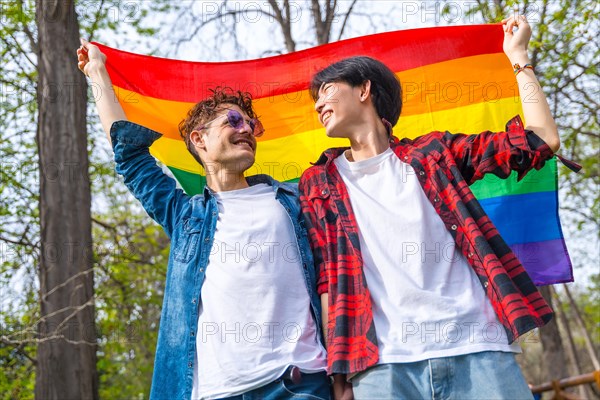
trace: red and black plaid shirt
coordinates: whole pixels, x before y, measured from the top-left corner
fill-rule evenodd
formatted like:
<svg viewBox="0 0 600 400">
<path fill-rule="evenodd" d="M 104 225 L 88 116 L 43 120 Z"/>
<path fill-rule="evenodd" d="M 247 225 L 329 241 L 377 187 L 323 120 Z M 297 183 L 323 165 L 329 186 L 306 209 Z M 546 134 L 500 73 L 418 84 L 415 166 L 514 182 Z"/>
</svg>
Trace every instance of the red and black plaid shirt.
<svg viewBox="0 0 600 400">
<path fill-rule="evenodd" d="M 400 159 L 413 167 L 423 190 L 478 277 L 500 321 L 505 328 L 510 343 L 523 334 L 548 322 L 552 317 L 552 311 L 540 294 L 517 258 L 503 239 L 470 190 L 469 185 L 489 172 L 505 179 L 514 169 L 520 179 L 533 168 L 540 169 L 553 154 L 548 145 L 534 133 L 524 129 L 520 118 L 516 116 L 507 123 L 505 132 L 484 132 L 478 135 L 452 134 L 448 132 L 433 132 L 415 139 L 396 140 L 390 147 Z M 329 373 L 357 373 L 377 363 L 379 356 L 370 295 L 364 276 L 357 224 L 346 188 L 333 161 L 347 148 L 327 149 L 314 166 L 305 171 L 300 180 L 301 203 L 308 228 L 318 273 L 318 292 L 329 294 L 329 311 L 327 341 Z"/>
</svg>

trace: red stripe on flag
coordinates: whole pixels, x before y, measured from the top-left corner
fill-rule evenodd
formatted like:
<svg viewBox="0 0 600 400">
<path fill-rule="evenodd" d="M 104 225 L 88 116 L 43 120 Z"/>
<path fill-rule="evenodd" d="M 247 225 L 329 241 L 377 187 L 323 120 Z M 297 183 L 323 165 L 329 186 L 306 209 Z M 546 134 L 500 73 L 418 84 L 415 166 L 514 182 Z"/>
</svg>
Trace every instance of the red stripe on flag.
<svg viewBox="0 0 600 400">
<path fill-rule="evenodd" d="M 255 99 L 307 89 L 310 77 L 313 73 L 337 60 L 356 55 L 366 55 L 379 59 L 394 71 L 398 72 L 431 64 L 474 55 L 502 52 L 502 30 L 499 24 L 483 25 L 440 27 L 399 31 L 371 35 L 328 44 L 288 54 L 256 60 L 214 63 L 184 61 L 140 55 L 118 50 L 96 43 L 108 58 L 107 67 L 114 85 L 147 96 L 168 100 L 194 103 L 206 97 L 209 89 L 224 85 L 250 92 Z"/>
</svg>

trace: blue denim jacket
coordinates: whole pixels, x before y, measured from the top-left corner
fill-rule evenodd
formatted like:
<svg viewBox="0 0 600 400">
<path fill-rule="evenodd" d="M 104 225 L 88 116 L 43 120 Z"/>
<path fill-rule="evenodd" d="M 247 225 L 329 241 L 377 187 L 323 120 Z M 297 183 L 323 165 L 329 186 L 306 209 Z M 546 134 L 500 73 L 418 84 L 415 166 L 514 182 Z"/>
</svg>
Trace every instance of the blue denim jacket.
<svg viewBox="0 0 600 400">
<path fill-rule="evenodd" d="M 190 197 L 177 187 L 173 179 L 164 174 L 149 151 L 149 146 L 162 135 L 149 129 L 127 121 L 116 121 L 110 129 L 116 164 L 116 171 L 124 177 L 125 184 L 152 218 L 162 226 L 171 240 L 171 246 L 158 339 L 150 398 L 158 400 L 187 399 L 191 397 L 194 364 L 196 357 L 196 335 L 200 294 L 214 237 L 218 213 L 217 202 L 210 189 L 205 188 L 203 193 Z M 266 175 L 258 175 L 246 178 L 250 185 L 265 183 L 271 185 L 276 194 L 276 198 L 284 207 L 293 223 L 302 260 L 303 272 L 317 329 L 318 340 L 322 343 L 320 303 L 316 290 L 315 274 L 312 255 L 298 199 L 298 190 L 295 184 L 281 183 Z"/>
</svg>

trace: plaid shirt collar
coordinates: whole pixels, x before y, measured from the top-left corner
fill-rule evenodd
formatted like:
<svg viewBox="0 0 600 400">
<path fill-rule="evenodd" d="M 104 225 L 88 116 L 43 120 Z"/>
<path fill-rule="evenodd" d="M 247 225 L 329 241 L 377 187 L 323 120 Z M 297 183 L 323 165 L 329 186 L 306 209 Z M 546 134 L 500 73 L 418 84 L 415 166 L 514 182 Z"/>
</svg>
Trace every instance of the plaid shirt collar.
<svg viewBox="0 0 600 400">
<path fill-rule="evenodd" d="M 347 150 L 351 149 L 351 147 L 338 147 L 336 148 L 330 148 L 323 152 L 319 158 L 316 162 L 311 164 L 316 166 L 320 165 L 324 165 L 329 168 L 330 163 L 342 154 Z M 396 144 L 400 142 L 400 139 L 392 135 L 390 139 L 390 144 Z"/>
</svg>

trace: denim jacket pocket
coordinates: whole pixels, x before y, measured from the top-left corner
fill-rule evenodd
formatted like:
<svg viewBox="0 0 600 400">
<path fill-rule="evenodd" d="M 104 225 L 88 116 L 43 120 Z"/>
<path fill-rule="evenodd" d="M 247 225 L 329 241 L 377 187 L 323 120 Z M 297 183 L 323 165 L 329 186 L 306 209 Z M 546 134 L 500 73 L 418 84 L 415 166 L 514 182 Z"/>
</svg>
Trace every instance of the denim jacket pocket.
<svg viewBox="0 0 600 400">
<path fill-rule="evenodd" d="M 198 249 L 198 245 L 201 234 L 203 220 L 198 218 L 187 218 L 182 223 L 182 230 L 177 242 L 172 245 L 174 245 L 173 252 L 175 261 L 182 263 L 188 263 Z"/>
</svg>

